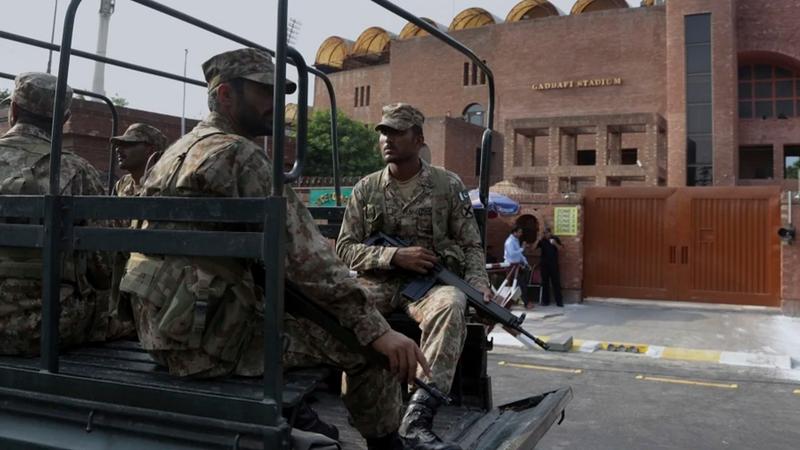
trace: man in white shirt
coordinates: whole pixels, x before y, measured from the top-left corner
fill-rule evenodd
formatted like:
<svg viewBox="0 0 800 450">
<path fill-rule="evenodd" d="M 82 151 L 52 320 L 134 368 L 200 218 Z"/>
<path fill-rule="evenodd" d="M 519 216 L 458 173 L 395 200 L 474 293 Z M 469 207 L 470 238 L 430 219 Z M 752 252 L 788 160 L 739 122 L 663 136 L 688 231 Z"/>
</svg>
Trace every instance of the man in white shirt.
<svg viewBox="0 0 800 450">
<path fill-rule="evenodd" d="M 524 253 L 524 248 L 521 242 L 523 234 L 523 230 L 521 226 L 514 226 L 504 245 L 504 263 L 516 264 L 520 266 L 517 272 L 517 280 L 521 293 L 521 297 L 526 308 L 533 309 L 533 303 L 529 302 L 527 289 L 530 278 L 530 267 Z"/>
</svg>

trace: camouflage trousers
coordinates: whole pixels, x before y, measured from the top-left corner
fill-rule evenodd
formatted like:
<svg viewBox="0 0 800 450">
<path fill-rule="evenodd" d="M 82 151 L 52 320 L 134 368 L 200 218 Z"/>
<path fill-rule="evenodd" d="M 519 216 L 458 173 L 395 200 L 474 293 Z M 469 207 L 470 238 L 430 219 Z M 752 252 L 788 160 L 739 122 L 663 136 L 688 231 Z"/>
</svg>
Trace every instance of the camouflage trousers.
<svg viewBox="0 0 800 450">
<path fill-rule="evenodd" d="M 433 383 L 446 392 L 450 390 L 466 337 L 466 296 L 454 286 L 435 285 L 422 299 L 413 303 L 402 297 L 396 283 L 382 282 L 363 277 L 359 279 L 370 294 L 370 298 L 374 300 L 378 309 L 385 315 L 401 308 L 418 323 L 421 331 L 420 347 L 430 365 L 432 377 L 425 376 L 421 368 L 418 368 L 417 376 L 427 382 Z"/>
<path fill-rule="evenodd" d="M 39 353 L 40 345 L 42 314 L 41 281 L 32 279 L 0 278 L 0 354 L 33 356 Z M 93 325 L 96 313 L 96 304 L 94 294 L 84 298 L 79 298 L 71 285 L 61 284 L 60 301 L 61 312 L 59 324 L 60 346 L 65 347 L 77 345 L 93 339 Z"/>
<path fill-rule="evenodd" d="M 325 366 L 329 366 L 343 370 L 346 375 L 345 387 L 342 393 L 342 398 L 352 418 L 354 427 L 366 438 L 381 437 L 398 429 L 403 408 L 400 385 L 390 372 L 367 362 L 364 357 L 351 351 L 323 329 L 311 322 L 286 315 L 284 319 L 284 343 L 283 366 L 285 370 Z M 171 369 L 177 366 L 204 366 L 210 368 L 191 376 L 205 378 L 235 374 L 247 376 L 260 376 L 263 372 L 263 335 L 260 331 L 253 334 L 240 359 L 234 363 L 223 361 L 206 353 L 202 349 L 186 350 L 147 350 L 155 360 Z"/>
<path fill-rule="evenodd" d="M 297 319 L 287 316 L 284 321 L 285 336 L 287 340 L 283 360 L 285 369 L 319 366 L 321 364 L 341 368 L 346 375 L 342 396 L 344 402 L 353 420 L 353 424 L 365 438 L 381 437 L 398 429 L 403 408 L 400 383 L 385 369 L 368 363 L 361 355 L 351 351 L 323 329 L 307 320 Z"/>
</svg>

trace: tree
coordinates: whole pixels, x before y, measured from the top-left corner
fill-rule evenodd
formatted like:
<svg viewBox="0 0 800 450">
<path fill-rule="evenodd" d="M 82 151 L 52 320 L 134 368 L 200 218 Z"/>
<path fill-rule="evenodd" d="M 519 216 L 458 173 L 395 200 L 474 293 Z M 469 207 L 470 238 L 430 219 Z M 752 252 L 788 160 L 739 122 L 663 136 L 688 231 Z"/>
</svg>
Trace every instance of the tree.
<svg viewBox="0 0 800 450">
<path fill-rule="evenodd" d="M 117 93 L 115 93 L 115 95 L 110 98 L 112 102 L 115 106 L 124 107 L 128 106 L 130 104 L 129 103 L 126 99 L 122 97 Z"/>
<path fill-rule="evenodd" d="M 792 161 L 786 166 L 785 173 L 785 179 L 796 179 L 800 178 L 800 158 L 794 157 L 789 157 L 787 162 Z"/>
<path fill-rule="evenodd" d="M 10 95 L 11 94 L 9 90 L 7 89 L 0 89 L 0 102 L 5 101 Z"/>
<path fill-rule="evenodd" d="M 337 117 L 338 123 L 340 171 L 342 176 L 349 176 L 362 177 L 383 167 L 383 162 L 378 149 L 378 134 L 373 129 L 360 122 L 350 119 L 340 112 Z M 332 176 L 332 151 L 330 131 L 330 110 L 315 111 L 309 121 L 308 134 L 308 155 L 304 174 L 310 176 Z"/>
</svg>

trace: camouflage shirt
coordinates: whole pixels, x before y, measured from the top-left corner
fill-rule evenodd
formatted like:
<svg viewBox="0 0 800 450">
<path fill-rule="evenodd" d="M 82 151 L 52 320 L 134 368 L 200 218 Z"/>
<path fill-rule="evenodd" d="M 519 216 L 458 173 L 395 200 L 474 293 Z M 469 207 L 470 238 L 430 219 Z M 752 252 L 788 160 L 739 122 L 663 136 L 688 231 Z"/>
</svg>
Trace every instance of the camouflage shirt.
<svg viewBox="0 0 800 450">
<path fill-rule="evenodd" d="M 404 282 L 408 277 L 387 271 L 392 269 L 391 261 L 398 248 L 370 246 L 363 243 L 370 235 L 380 231 L 403 239 L 415 246 L 420 246 L 436 252 L 447 267 L 462 275 L 475 288 L 489 288 L 489 282 L 485 267 L 485 258 L 476 221 L 466 189 L 457 175 L 422 161 L 415 190 L 405 202 L 399 190 L 397 181 L 392 178 L 387 167 L 360 180 L 354 188 L 346 208 L 336 248 L 338 254 L 353 270 L 384 278 L 391 277 L 398 283 Z"/>
<path fill-rule="evenodd" d="M 142 196 L 266 197 L 270 195 L 272 166 L 262 147 L 235 133 L 230 123 L 218 113 L 211 113 L 208 118 L 166 150 L 144 180 Z M 389 330 L 389 325 L 366 296 L 355 280 L 349 276 L 348 268 L 339 260 L 326 239 L 322 236 L 309 212 L 290 187 L 286 187 L 285 194 L 287 202 L 286 229 L 286 277 L 293 282 L 309 297 L 338 318 L 341 323 L 355 332 L 360 342 L 366 345 Z M 212 226 L 198 224 L 188 224 L 189 229 L 230 229 L 224 225 Z M 145 222 L 143 228 L 178 228 L 177 224 L 153 224 Z M 196 263 L 203 259 L 212 260 L 206 269 L 213 271 L 220 263 L 212 258 L 195 258 Z M 228 317 L 225 322 L 236 322 L 238 318 Z M 154 330 L 154 340 L 161 339 Z M 241 276 L 251 277 L 246 270 Z"/>
<path fill-rule="evenodd" d="M 39 347 L 39 329 L 41 318 L 41 252 L 35 249 L 13 248 L 0 248 L 0 353 L 13 354 L 35 354 Z M 103 340 L 106 334 L 108 307 L 107 302 L 97 300 L 97 289 L 106 289 L 109 282 L 109 269 L 100 254 L 76 252 L 64 258 L 62 269 L 60 334 L 62 345 L 73 345 L 89 340 Z M 50 135 L 40 128 L 25 124 L 16 124 L 0 140 L 0 194 L 13 195 L 41 195 L 49 192 Z M 60 186 L 63 195 L 103 195 L 104 189 L 99 174 L 85 159 L 65 151 L 61 159 Z"/>
<path fill-rule="evenodd" d="M 116 182 L 114 187 L 114 191 L 117 196 L 121 197 L 125 197 L 138 196 L 140 192 L 141 188 L 140 184 L 136 183 L 131 174 L 126 174 Z"/>
<path fill-rule="evenodd" d="M 49 192 L 50 135 L 38 127 L 26 124 L 15 124 L 0 140 L 0 189 L 0 193 L 31 195 L 41 195 Z M 69 152 L 62 152 L 61 163 L 60 187 L 62 195 L 104 195 L 104 189 L 99 172 L 87 160 Z"/>
</svg>

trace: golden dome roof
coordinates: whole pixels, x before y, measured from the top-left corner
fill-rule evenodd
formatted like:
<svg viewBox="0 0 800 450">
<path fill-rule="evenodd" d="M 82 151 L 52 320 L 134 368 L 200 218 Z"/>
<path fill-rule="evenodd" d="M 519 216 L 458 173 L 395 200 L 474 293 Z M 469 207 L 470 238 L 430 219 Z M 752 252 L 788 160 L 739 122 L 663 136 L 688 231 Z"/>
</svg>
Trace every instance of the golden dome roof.
<svg viewBox="0 0 800 450">
<path fill-rule="evenodd" d="M 628 8 L 627 0 L 578 0 L 573 6 L 570 13 L 574 15 L 588 12 L 622 8 Z"/>
<path fill-rule="evenodd" d="M 394 36 L 381 27 L 370 27 L 363 31 L 356 40 L 351 52 L 352 56 L 375 55 L 383 53 L 389 50 L 390 43 Z"/>
<path fill-rule="evenodd" d="M 401 40 L 425 36 L 429 34 L 428 32 L 422 29 L 412 22 L 408 22 L 401 31 L 399 35 L 399 39 Z M 428 18 L 422 17 L 421 19 L 433 26 L 443 31 L 447 30 L 445 27 Z"/>
<path fill-rule="evenodd" d="M 515 22 L 529 19 L 559 15 L 558 9 L 547 0 L 522 0 L 511 9 L 505 20 L 507 22 Z"/>
<path fill-rule="evenodd" d="M 484 9 L 476 7 L 472 7 L 460 12 L 452 21 L 449 27 L 449 31 L 455 31 L 480 27 L 497 23 L 493 15 Z"/>
<path fill-rule="evenodd" d="M 315 62 L 316 66 L 324 67 L 330 69 L 342 69 L 344 61 L 350 53 L 353 46 L 353 42 L 342 38 L 338 36 L 330 36 L 320 46 L 316 55 Z"/>
</svg>

